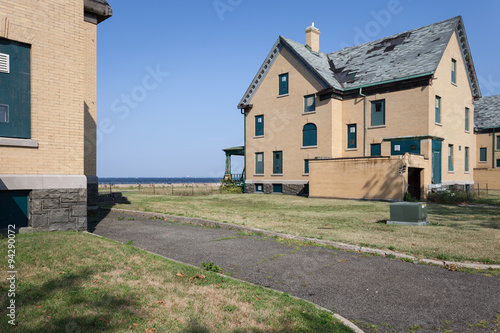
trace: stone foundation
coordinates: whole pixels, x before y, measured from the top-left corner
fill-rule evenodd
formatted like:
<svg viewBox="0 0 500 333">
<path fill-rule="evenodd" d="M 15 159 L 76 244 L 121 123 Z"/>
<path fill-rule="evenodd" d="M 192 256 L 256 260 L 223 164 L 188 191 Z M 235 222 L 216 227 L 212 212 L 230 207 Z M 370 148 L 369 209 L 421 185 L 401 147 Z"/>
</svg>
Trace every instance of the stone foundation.
<svg viewBox="0 0 500 333">
<path fill-rule="evenodd" d="M 29 226 L 39 231 L 83 231 L 87 230 L 87 189 L 51 189 L 49 190 L 31 190 L 29 197 L 30 215 L 29 222 Z"/>
<path fill-rule="evenodd" d="M 309 193 L 309 184 L 288 184 L 284 183 L 286 184 L 282 184 L 282 194 L 287 195 L 294 195 L 307 196 Z M 254 183 L 246 183 L 246 193 L 256 193 L 273 194 L 273 184 L 269 183 L 263 183 L 263 192 L 256 192 L 255 190 L 256 188 Z M 278 184 L 280 183 L 275 183 Z"/>
</svg>

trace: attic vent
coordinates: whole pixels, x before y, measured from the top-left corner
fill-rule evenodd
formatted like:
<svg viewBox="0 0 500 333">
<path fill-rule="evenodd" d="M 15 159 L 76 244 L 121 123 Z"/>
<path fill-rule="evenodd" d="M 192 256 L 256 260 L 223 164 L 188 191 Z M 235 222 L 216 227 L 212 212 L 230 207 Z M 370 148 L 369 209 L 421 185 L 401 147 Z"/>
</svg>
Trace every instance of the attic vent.
<svg viewBox="0 0 500 333">
<path fill-rule="evenodd" d="M 0 72 L 5 73 L 9 73 L 10 71 L 10 64 L 9 55 L 7 54 L 0 53 Z"/>
</svg>

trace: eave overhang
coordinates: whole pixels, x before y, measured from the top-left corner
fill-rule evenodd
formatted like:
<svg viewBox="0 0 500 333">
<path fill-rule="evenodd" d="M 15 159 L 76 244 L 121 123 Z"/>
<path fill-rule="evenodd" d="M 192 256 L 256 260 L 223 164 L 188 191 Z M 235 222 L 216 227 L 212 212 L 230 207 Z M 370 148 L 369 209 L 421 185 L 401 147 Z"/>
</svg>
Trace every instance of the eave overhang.
<svg viewBox="0 0 500 333">
<path fill-rule="evenodd" d="M 85 21 L 96 24 L 98 24 L 112 16 L 112 10 L 107 1 L 84 0 L 84 13 Z"/>
</svg>

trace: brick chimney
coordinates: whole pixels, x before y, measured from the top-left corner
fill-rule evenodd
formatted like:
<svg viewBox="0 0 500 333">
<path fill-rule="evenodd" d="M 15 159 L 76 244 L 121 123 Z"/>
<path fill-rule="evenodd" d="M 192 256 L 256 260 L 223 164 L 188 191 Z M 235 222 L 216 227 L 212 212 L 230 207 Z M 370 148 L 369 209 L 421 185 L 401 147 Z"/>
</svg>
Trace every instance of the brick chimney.
<svg viewBox="0 0 500 333">
<path fill-rule="evenodd" d="M 314 23 L 313 21 L 312 25 L 305 30 L 306 34 L 306 45 L 310 47 L 313 52 L 319 52 L 319 39 L 320 31 L 315 26 L 314 28 Z"/>
</svg>

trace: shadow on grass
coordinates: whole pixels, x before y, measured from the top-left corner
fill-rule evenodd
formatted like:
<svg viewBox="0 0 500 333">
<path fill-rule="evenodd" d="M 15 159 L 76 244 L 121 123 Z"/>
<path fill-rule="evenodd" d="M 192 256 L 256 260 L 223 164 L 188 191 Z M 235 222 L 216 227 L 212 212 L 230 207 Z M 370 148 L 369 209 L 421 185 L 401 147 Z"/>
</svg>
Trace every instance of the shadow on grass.
<svg viewBox="0 0 500 333">
<path fill-rule="evenodd" d="M 457 206 L 434 204 L 428 204 L 428 214 L 433 216 L 438 219 L 441 218 L 447 220 L 446 226 L 459 229 L 467 229 L 476 230 L 481 228 L 494 229 L 500 229 L 500 208 L 471 206 Z M 467 221 L 471 222 L 468 226 Z M 455 220 L 458 223 L 454 223 Z"/>
</svg>

